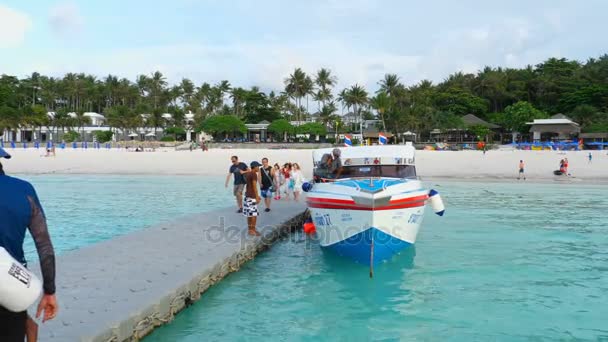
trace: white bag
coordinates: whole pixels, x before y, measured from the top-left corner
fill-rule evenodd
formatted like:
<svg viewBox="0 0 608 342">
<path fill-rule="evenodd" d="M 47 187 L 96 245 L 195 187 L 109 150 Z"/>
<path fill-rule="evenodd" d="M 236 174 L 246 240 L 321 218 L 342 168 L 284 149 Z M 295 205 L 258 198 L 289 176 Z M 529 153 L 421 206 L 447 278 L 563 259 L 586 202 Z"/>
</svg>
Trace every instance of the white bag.
<svg viewBox="0 0 608 342">
<path fill-rule="evenodd" d="M 27 310 L 39 297 L 42 291 L 42 283 L 33 273 L 28 270 L 20 263 L 11 256 L 3 247 L 0 247 L 0 305 L 10 311 L 15 312 L 21 312 Z"/>
</svg>

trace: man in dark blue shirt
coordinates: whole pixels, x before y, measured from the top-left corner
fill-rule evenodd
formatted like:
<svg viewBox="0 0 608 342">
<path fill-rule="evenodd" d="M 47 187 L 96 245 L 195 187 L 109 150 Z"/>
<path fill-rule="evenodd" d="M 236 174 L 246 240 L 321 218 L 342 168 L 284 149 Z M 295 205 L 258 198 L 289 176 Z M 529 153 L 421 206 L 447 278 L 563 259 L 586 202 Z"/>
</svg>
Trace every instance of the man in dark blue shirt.
<svg viewBox="0 0 608 342">
<path fill-rule="evenodd" d="M 227 175 L 225 183 L 225 187 L 227 188 L 232 174 L 234 177 L 233 196 L 234 194 L 236 200 L 238 209 L 237 212 L 242 214 L 243 208 L 243 193 L 246 182 L 245 177 L 242 175 L 249 169 L 245 163 L 239 161 L 237 156 L 232 156 L 231 161 L 232 165 L 230 166 L 228 175 Z"/>
<path fill-rule="evenodd" d="M 1 162 L 0 165 L 0 245 L 14 258 L 25 265 L 26 263 L 23 246 L 26 230 L 28 228 L 35 243 L 38 252 L 43 280 L 44 294 L 37 309 L 36 318 L 44 311 L 43 322 L 55 318 L 58 308 L 55 295 L 55 257 L 43 210 L 33 186 L 25 181 L 5 175 Z M 0 306 L 0 336 L 2 341 L 23 341 L 25 336 L 27 312 L 14 313 Z M 0 148 L 0 159 L 12 157 L 4 149 Z"/>
</svg>

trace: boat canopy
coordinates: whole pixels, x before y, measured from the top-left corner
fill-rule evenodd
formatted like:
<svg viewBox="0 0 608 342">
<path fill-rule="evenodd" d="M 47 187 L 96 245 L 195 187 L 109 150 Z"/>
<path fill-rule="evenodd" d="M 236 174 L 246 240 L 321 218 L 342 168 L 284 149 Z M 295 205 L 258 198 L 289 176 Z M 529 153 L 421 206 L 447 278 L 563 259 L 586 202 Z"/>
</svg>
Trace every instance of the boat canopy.
<svg viewBox="0 0 608 342">
<path fill-rule="evenodd" d="M 343 166 L 360 165 L 414 165 L 415 161 L 415 148 L 411 145 L 380 145 L 376 146 L 367 146 L 347 147 L 339 148 L 341 151 L 341 158 Z M 313 162 L 316 167 L 319 164 L 324 154 L 331 154 L 334 148 L 326 148 L 313 151 Z"/>
</svg>

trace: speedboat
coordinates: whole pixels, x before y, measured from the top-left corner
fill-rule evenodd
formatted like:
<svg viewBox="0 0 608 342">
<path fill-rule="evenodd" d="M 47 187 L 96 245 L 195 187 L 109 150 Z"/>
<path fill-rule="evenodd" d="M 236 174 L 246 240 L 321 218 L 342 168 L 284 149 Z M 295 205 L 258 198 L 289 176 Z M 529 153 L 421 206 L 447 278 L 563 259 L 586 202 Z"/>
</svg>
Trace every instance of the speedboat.
<svg viewBox="0 0 608 342">
<path fill-rule="evenodd" d="M 389 145 L 350 147 L 341 148 L 342 169 L 331 176 L 324 172 L 326 167 L 322 162 L 333 149 L 318 149 L 313 152 L 315 183 L 304 183 L 303 190 L 307 192 L 307 204 L 321 247 L 350 258 L 361 264 L 372 266 L 389 259 L 406 248 L 414 244 L 422 221 L 426 204 L 430 203 L 438 215 L 442 216 L 445 210 L 442 201 L 437 191 L 425 189 L 417 177 L 415 165 L 415 148 L 410 144 L 404 145 Z"/>
</svg>

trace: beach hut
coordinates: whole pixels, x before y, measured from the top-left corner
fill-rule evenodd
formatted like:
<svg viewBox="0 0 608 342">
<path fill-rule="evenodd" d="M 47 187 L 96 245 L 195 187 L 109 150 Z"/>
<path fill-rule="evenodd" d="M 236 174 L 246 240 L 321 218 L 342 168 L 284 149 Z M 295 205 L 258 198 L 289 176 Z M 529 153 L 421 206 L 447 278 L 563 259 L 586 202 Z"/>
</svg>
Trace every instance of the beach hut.
<svg viewBox="0 0 608 342">
<path fill-rule="evenodd" d="M 530 132 L 532 133 L 534 141 L 561 140 L 568 140 L 579 134 L 581 130 L 579 124 L 562 114 L 557 114 L 548 119 L 535 119 L 533 122 L 525 123 L 530 126 Z"/>
</svg>

